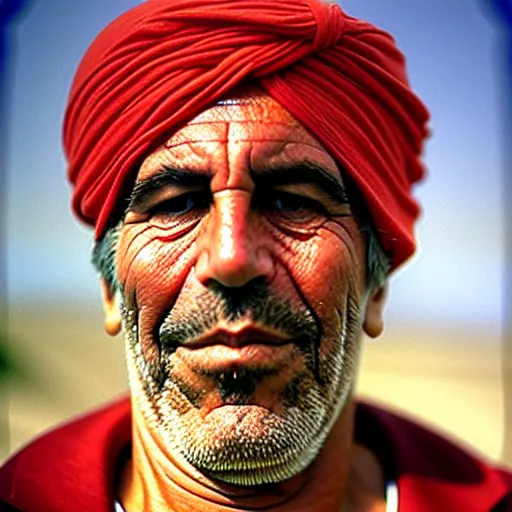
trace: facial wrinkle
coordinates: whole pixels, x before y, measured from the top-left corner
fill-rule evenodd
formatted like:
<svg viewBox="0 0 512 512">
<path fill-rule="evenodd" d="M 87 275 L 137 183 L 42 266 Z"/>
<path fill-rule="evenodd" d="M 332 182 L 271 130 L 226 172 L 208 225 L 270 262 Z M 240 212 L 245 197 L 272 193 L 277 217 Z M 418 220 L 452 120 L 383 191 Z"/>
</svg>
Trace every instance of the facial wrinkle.
<svg viewBox="0 0 512 512">
<path fill-rule="evenodd" d="M 288 274 L 289 278 L 297 294 L 306 307 L 311 313 L 316 326 L 316 336 L 314 337 L 313 350 L 313 365 L 314 369 L 313 371 L 318 384 L 323 387 L 325 383 L 321 377 L 319 358 L 320 354 L 321 342 L 323 335 L 323 326 L 320 318 L 298 285 L 298 284 L 290 271 Z"/>
<path fill-rule="evenodd" d="M 321 226 L 322 229 L 333 234 L 341 240 L 344 250 L 348 251 L 350 263 L 357 275 L 361 275 L 364 270 L 363 264 L 365 252 L 365 244 L 363 238 L 358 245 L 353 243 L 354 237 L 354 233 L 350 230 L 357 230 L 359 233 L 359 229 L 353 217 L 345 217 L 343 221 L 339 221 L 332 219 L 328 219 L 328 221 Z M 319 229 L 319 236 L 321 236 L 321 232 Z M 365 279 L 363 275 L 363 280 Z"/>
<path fill-rule="evenodd" d="M 183 147 L 189 146 L 190 152 L 194 153 L 202 159 L 204 155 L 193 146 L 199 147 L 206 143 L 226 143 L 228 139 L 227 134 L 229 124 L 235 123 L 241 126 L 245 126 L 256 123 L 253 121 L 242 121 L 223 122 L 218 121 L 207 123 L 202 123 L 206 126 L 217 125 L 222 125 L 226 126 L 226 133 L 223 135 L 213 135 L 207 140 L 195 136 L 188 139 L 180 133 L 179 140 L 172 139 L 166 143 L 160 150 L 165 158 L 168 153 L 164 150 L 174 150 Z M 305 137 L 288 131 L 289 135 L 286 140 L 282 139 L 283 149 L 279 152 L 286 152 L 286 146 L 299 144 L 312 150 L 316 151 L 323 151 L 318 144 L 311 141 L 309 137 Z M 260 143 L 272 142 L 279 143 L 280 138 L 265 136 L 263 130 L 261 136 L 249 138 L 251 142 Z M 290 127 L 285 123 L 280 123 L 275 121 L 264 123 L 258 121 L 258 125 L 263 128 L 266 126 L 279 126 L 282 132 Z"/>
<path fill-rule="evenodd" d="M 342 324 L 340 336 L 343 336 L 342 344 L 343 350 L 340 356 L 340 360 L 333 359 L 329 366 L 336 368 L 342 368 L 348 372 L 355 371 L 358 358 L 358 346 L 357 341 L 361 334 L 361 309 L 355 298 L 349 293 L 344 309 L 341 311 L 338 310 L 338 314 L 342 320 Z M 338 396 L 343 396 L 349 390 L 337 389 Z M 341 411 L 341 403 L 339 408 Z M 342 379 L 340 383 L 344 382 Z"/>
<path fill-rule="evenodd" d="M 132 250 L 133 244 L 137 243 L 141 239 L 138 237 L 143 237 L 145 232 L 151 229 L 151 226 L 145 226 L 140 226 L 140 230 L 135 233 L 130 233 L 131 238 L 128 242 L 124 241 L 122 245 L 118 244 L 119 249 L 123 247 L 123 254 L 119 253 L 117 258 L 119 261 L 123 260 L 128 257 L 131 250 L 134 253 L 127 263 L 127 267 L 126 271 L 123 267 L 122 273 L 124 278 L 122 282 L 120 282 L 124 288 L 126 280 L 131 270 L 132 265 L 138 254 L 138 250 Z M 118 275 L 122 272 L 118 271 Z"/>
<path fill-rule="evenodd" d="M 166 378 L 161 363 L 161 347 L 159 343 L 158 337 L 139 336 L 140 311 L 134 304 L 126 305 L 126 295 L 123 290 L 123 309 L 125 325 L 125 329 L 133 335 L 132 342 L 133 349 L 137 343 L 140 352 L 141 359 L 138 363 L 139 368 L 143 368 L 143 372 L 152 376 L 153 380 L 156 384 L 156 389 L 161 389 Z M 153 240 L 149 237 L 142 246 L 137 249 L 129 263 L 126 275 L 126 280 L 130 280 L 131 270 L 132 266 L 142 250 L 144 250 L 150 245 Z M 130 294 L 137 301 L 137 283 L 134 283 L 133 289 Z M 145 229 L 137 236 L 144 236 Z M 135 243 L 135 237 L 130 243 Z"/>
<path fill-rule="evenodd" d="M 313 311 L 307 303 L 303 302 L 304 308 L 293 307 L 287 299 L 279 298 L 271 291 L 269 285 L 262 279 L 255 279 L 241 287 L 226 287 L 213 281 L 209 286 L 186 311 L 173 312 L 172 307 L 160 327 L 159 332 L 160 341 L 163 347 L 174 350 L 181 345 L 185 346 L 194 339 L 202 336 L 215 327 L 221 321 L 234 324 L 248 318 L 253 322 L 286 334 L 299 342 L 305 339 L 317 339 L 319 326 Z"/>
<path fill-rule="evenodd" d="M 149 396 L 153 396 L 161 390 L 167 378 L 165 369 L 161 364 L 161 351 L 158 347 L 148 351 L 147 347 L 143 347 L 146 343 L 140 339 L 138 324 L 138 310 L 123 305 L 122 311 L 123 323 L 127 348 L 127 354 L 131 354 L 133 363 L 145 392 Z"/>
<path fill-rule="evenodd" d="M 169 370 L 165 361 L 162 357 L 162 348 L 158 331 L 158 327 L 163 321 L 169 309 L 172 310 L 179 295 L 176 294 L 168 307 L 161 312 L 160 317 L 153 325 L 151 331 L 144 336 L 142 336 L 139 329 L 140 321 L 140 309 L 136 305 L 128 307 L 123 305 L 125 328 L 126 332 L 130 335 L 131 347 L 136 352 L 135 361 L 143 382 L 147 385 L 146 390 L 152 396 L 161 391 L 168 377 Z M 137 302 L 137 284 L 135 284 L 133 292 L 135 302 Z M 149 239 L 143 247 L 145 248 L 154 239 Z"/>
<path fill-rule="evenodd" d="M 128 296 L 135 299 L 137 292 L 137 283 L 134 278 L 132 270 L 136 263 L 137 258 L 140 256 L 140 251 L 141 249 L 137 248 L 132 257 L 128 262 L 126 271 L 123 270 L 124 277 L 123 284 L 123 290 L 125 294 L 125 300 Z M 148 238 L 142 245 L 142 250 L 151 244 L 152 240 Z M 132 307 L 131 300 L 129 303 L 130 307 Z M 139 241 L 140 244 L 140 238 Z"/>
<path fill-rule="evenodd" d="M 130 246 L 138 243 L 141 245 L 133 249 L 133 256 L 129 261 L 129 265 L 128 269 L 125 273 L 127 281 L 130 278 L 133 284 L 130 286 L 136 294 L 142 284 L 136 278 L 132 277 L 135 272 L 136 265 L 147 267 L 148 263 L 141 263 L 140 258 L 153 261 L 157 258 L 164 259 L 165 266 L 159 269 L 162 278 L 166 279 L 170 279 L 172 271 L 172 266 L 168 263 L 170 259 L 176 260 L 183 257 L 189 251 L 194 251 L 195 238 L 192 232 L 187 234 L 188 236 L 181 239 L 178 243 L 173 245 L 171 252 L 166 240 L 162 240 L 160 235 L 154 233 L 159 233 L 163 229 L 151 226 L 140 233 L 140 236 L 146 239 L 141 242 L 140 239 L 130 241 Z M 181 261 L 185 267 L 191 267 L 193 264 L 193 255 L 192 255 Z M 141 251 L 148 251 L 152 257 L 141 256 Z M 127 287 L 123 287 L 125 292 Z"/>
<path fill-rule="evenodd" d="M 192 145 L 198 143 L 207 143 L 212 142 L 225 143 L 227 140 L 228 124 L 225 120 L 216 119 L 218 120 L 210 120 L 207 122 L 191 122 L 180 130 L 162 146 L 166 149 L 174 149 L 184 145 Z M 198 128 L 200 132 L 198 135 Z"/>
</svg>

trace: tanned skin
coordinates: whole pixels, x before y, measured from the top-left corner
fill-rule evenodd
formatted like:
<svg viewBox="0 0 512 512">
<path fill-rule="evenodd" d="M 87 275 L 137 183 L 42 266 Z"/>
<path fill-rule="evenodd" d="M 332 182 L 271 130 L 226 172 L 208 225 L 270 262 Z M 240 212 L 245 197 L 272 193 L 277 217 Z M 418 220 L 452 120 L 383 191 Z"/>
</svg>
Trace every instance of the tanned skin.
<svg viewBox="0 0 512 512">
<path fill-rule="evenodd" d="M 376 336 L 382 331 L 383 290 L 368 292 L 365 285 L 365 243 L 345 197 L 338 167 L 322 145 L 273 100 L 258 91 L 214 107 L 198 116 L 143 162 L 121 230 L 117 254 L 117 273 L 122 300 L 102 283 L 108 333 L 118 332 L 122 318 L 126 334 L 133 412 L 133 450 L 120 478 L 119 498 L 126 511 L 236 511 L 247 510 L 336 512 L 340 511 L 383 512 L 385 508 L 383 472 L 377 459 L 368 449 L 353 443 L 354 407 L 353 396 L 361 332 Z M 228 308 L 230 294 L 246 290 L 261 298 L 252 300 L 242 295 Z M 284 318 L 274 323 L 267 302 Z M 248 308 L 234 314 L 232 309 L 247 300 Z"/>
</svg>

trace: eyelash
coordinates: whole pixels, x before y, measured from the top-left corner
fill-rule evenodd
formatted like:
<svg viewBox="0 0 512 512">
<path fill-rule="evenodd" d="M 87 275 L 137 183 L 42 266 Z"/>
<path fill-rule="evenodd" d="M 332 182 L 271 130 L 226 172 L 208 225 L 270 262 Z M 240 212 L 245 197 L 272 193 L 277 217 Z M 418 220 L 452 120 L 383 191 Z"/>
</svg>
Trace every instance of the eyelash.
<svg viewBox="0 0 512 512">
<path fill-rule="evenodd" d="M 188 192 L 164 201 L 153 207 L 148 213 L 152 216 L 161 213 L 166 213 L 178 216 L 187 214 L 194 209 L 204 209 L 209 208 L 211 201 L 211 195 L 199 192 Z M 180 202 L 187 201 L 192 201 L 195 199 L 197 204 L 193 206 L 187 206 L 186 208 L 178 209 Z"/>
<path fill-rule="evenodd" d="M 320 202 L 305 196 L 282 191 L 270 191 L 264 195 L 261 193 L 255 196 L 255 206 L 265 211 L 273 211 L 278 210 L 279 212 L 292 214 L 303 210 L 307 210 L 324 215 L 328 214 L 327 210 Z M 294 207 L 290 208 L 275 208 L 275 201 L 290 201 Z"/>
</svg>

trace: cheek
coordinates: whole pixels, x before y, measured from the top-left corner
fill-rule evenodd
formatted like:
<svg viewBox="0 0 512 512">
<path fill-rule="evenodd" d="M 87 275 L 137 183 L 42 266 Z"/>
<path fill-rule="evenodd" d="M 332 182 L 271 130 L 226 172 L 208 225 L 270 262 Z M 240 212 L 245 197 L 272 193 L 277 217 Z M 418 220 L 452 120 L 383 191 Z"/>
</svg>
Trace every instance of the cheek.
<svg viewBox="0 0 512 512">
<path fill-rule="evenodd" d="M 340 223 L 329 220 L 310 240 L 291 242 L 284 252 L 285 256 L 283 262 L 288 269 L 297 286 L 319 318 L 323 328 L 325 338 L 337 339 L 342 326 L 342 322 L 350 300 L 360 305 L 364 288 L 364 246 L 362 237 L 356 224 L 352 221 Z"/>
<path fill-rule="evenodd" d="M 195 249 L 195 236 L 193 232 L 177 241 L 170 242 L 163 239 L 155 228 L 144 228 L 137 226 L 125 228 L 127 232 L 122 234 L 118 257 L 118 272 L 127 307 L 138 309 L 140 336 L 153 335 L 155 328 L 161 319 L 169 310 L 174 302 L 183 282 L 189 274 L 194 261 Z"/>
</svg>

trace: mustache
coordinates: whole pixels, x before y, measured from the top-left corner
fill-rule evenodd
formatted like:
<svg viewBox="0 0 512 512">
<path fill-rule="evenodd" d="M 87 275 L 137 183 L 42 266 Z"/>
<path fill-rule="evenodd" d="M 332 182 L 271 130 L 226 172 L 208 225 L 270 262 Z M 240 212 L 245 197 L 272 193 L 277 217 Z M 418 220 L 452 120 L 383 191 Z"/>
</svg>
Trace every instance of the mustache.
<svg viewBox="0 0 512 512">
<path fill-rule="evenodd" d="M 244 320 L 250 320 L 255 323 L 280 332 L 298 343 L 302 340 L 314 341 L 320 336 L 320 326 L 316 316 L 309 305 L 304 300 L 298 305 L 292 305 L 289 299 L 277 296 L 263 279 L 256 279 L 241 287 L 235 288 L 226 287 L 216 282 L 211 283 L 202 294 L 195 297 L 194 301 L 183 306 L 176 304 L 163 321 L 159 329 L 159 341 L 162 349 L 173 350 L 194 340 L 216 327 L 220 320 L 231 324 Z"/>
</svg>

